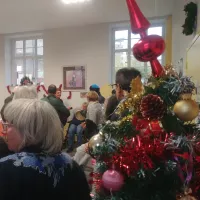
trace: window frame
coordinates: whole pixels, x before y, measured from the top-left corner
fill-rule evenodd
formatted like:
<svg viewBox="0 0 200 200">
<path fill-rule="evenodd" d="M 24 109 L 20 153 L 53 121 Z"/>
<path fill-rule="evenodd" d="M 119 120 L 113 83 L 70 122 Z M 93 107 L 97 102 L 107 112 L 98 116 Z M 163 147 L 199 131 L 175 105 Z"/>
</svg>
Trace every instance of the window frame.
<svg viewBox="0 0 200 200">
<path fill-rule="evenodd" d="M 110 49 L 111 59 L 111 63 L 110 61 L 111 68 L 111 82 L 112 84 L 115 83 L 115 72 L 116 74 L 115 67 L 115 53 L 118 52 L 126 52 L 128 53 L 127 58 L 127 66 L 130 67 L 131 65 L 131 55 L 132 51 L 131 42 L 131 27 L 130 23 L 125 22 L 123 23 L 116 23 L 111 25 L 110 28 L 110 38 L 111 46 L 110 44 L 111 50 Z M 128 49 L 125 49 L 115 50 L 115 31 L 122 31 L 124 30 L 128 30 Z M 150 19 L 149 20 L 149 21 L 151 25 L 150 27 L 162 27 L 162 36 L 165 40 L 166 36 L 166 28 L 167 18 L 165 17 L 157 19 L 154 18 Z M 166 56 L 164 52 L 162 55 L 162 63 L 160 64 L 164 64 L 165 62 Z M 148 62 L 144 62 L 144 67 L 147 67 Z"/>
<path fill-rule="evenodd" d="M 16 60 L 23 60 L 23 71 L 24 77 L 26 74 L 26 60 L 28 59 L 32 59 L 33 61 L 33 74 L 34 80 L 32 81 L 38 83 L 38 64 L 40 59 L 43 60 L 43 72 L 44 70 L 44 40 L 42 35 L 39 34 L 34 36 L 14 37 L 10 39 L 11 51 L 11 71 L 10 69 L 11 75 L 11 83 L 17 84 L 17 77 L 18 79 L 16 65 Z M 26 55 L 26 41 L 28 40 L 35 40 L 34 53 L 34 55 Z M 16 55 L 16 41 L 23 41 L 23 55 L 17 56 Z M 38 39 L 42 39 L 43 41 L 43 55 L 37 55 L 37 41 Z"/>
</svg>

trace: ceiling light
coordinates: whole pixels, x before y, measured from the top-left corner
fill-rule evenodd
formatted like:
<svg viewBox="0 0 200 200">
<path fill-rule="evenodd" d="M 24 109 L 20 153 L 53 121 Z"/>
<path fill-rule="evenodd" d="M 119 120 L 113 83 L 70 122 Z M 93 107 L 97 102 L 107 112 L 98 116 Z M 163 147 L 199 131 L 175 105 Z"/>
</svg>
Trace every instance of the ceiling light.
<svg viewBox="0 0 200 200">
<path fill-rule="evenodd" d="M 92 0 L 60 0 L 65 4 L 72 4 L 83 3 L 91 1 Z"/>
</svg>

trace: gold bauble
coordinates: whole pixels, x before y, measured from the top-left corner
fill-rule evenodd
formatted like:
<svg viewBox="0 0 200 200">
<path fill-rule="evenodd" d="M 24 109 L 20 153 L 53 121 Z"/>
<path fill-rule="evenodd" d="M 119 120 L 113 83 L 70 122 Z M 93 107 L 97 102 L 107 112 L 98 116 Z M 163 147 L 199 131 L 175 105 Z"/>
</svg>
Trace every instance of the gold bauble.
<svg viewBox="0 0 200 200">
<path fill-rule="evenodd" d="M 191 188 L 187 189 L 186 189 L 183 195 L 177 196 L 177 200 L 196 200 L 196 197 L 195 199 L 192 195 L 191 197 L 192 192 Z"/>
<path fill-rule="evenodd" d="M 174 112 L 180 120 L 185 121 L 185 122 L 194 120 L 198 115 L 199 111 L 199 107 L 197 103 L 194 100 L 190 99 L 185 99 L 178 101 L 174 106 L 173 112 L 174 110 Z"/>
<path fill-rule="evenodd" d="M 97 147 L 101 145 L 103 141 L 103 137 L 102 134 L 98 133 L 100 134 L 95 135 L 89 140 L 88 145 L 89 151 L 92 152 L 93 151 L 95 147 Z"/>
</svg>

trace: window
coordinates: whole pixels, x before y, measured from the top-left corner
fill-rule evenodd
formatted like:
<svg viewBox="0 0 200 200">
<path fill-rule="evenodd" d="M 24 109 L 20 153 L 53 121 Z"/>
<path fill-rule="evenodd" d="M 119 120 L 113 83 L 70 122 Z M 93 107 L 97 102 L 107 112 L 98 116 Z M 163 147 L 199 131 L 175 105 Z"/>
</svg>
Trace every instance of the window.
<svg viewBox="0 0 200 200">
<path fill-rule="evenodd" d="M 133 47 L 135 43 L 137 43 L 140 38 L 140 34 L 132 34 L 131 31 L 130 25 L 124 24 L 120 25 L 114 25 L 116 26 L 112 28 L 112 61 L 113 81 L 115 76 L 116 71 L 124 67 L 133 67 L 137 69 L 141 72 L 142 76 L 144 78 L 144 82 L 151 74 L 151 70 L 150 63 L 148 62 L 140 62 L 135 59 L 132 53 L 132 47 Z M 163 20 L 162 22 L 156 23 L 152 23 L 152 25 L 148 30 L 148 35 L 156 34 L 161 36 L 164 37 L 165 30 L 164 29 L 165 21 Z M 159 60 L 161 64 L 164 64 L 164 54 L 157 58 Z"/>
<path fill-rule="evenodd" d="M 24 76 L 28 76 L 32 82 L 36 83 L 43 82 L 44 77 L 43 62 L 43 39 L 41 38 L 32 38 L 30 39 L 15 39 L 11 41 L 12 48 L 11 46 L 12 52 L 11 63 L 12 67 L 11 71 L 12 75 L 12 84 L 16 84 L 19 85 L 21 80 Z"/>
</svg>

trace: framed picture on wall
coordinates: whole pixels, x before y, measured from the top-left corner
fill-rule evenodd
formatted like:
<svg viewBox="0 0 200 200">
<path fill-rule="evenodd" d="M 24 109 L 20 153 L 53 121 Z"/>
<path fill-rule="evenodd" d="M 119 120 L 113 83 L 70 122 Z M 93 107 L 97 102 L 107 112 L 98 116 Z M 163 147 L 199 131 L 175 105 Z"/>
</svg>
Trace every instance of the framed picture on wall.
<svg viewBox="0 0 200 200">
<path fill-rule="evenodd" d="M 63 67 L 63 85 L 64 90 L 85 90 L 86 88 L 86 83 L 85 78 L 86 80 L 86 71 L 85 66 L 65 66 L 67 67 Z"/>
</svg>

